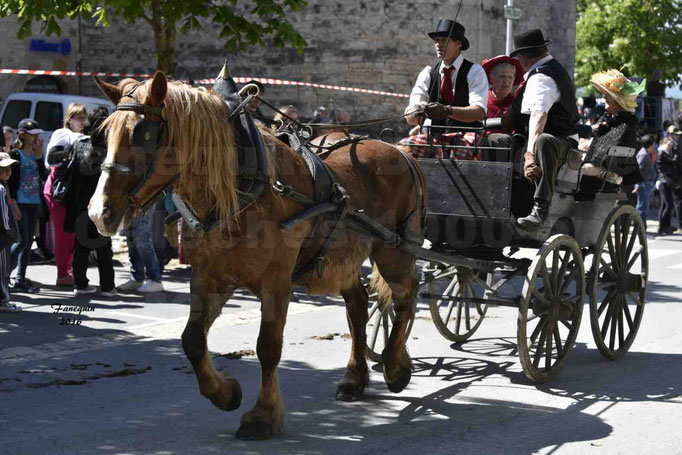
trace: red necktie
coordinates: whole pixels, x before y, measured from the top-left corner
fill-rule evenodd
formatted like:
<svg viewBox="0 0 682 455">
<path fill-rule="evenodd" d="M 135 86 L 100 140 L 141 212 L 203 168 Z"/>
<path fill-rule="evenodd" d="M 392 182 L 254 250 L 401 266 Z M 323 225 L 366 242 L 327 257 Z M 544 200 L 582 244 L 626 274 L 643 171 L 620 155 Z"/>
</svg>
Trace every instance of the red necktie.
<svg viewBox="0 0 682 455">
<path fill-rule="evenodd" d="M 455 69 L 456 68 L 453 66 L 443 68 L 443 73 L 440 90 L 443 99 L 446 105 L 451 105 L 454 101 L 454 91 L 452 83 L 451 76 Z"/>
</svg>

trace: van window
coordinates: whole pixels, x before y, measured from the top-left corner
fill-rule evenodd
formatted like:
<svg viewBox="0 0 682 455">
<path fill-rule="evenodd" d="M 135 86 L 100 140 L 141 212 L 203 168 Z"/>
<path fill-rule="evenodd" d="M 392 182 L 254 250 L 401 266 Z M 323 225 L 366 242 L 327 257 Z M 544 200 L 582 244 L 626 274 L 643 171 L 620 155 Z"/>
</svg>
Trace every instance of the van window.
<svg viewBox="0 0 682 455">
<path fill-rule="evenodd" d="M 49 102 L 42 101 L 37 103 L 35 114 L 35 119 L 43 130 L 48 131 L 54 131 L 63 127 L 63 108 L 61 103 Z"/>
<path fill-rule="evenodd" d="M 16 129 L 21 120 L 30 117 L 31 101 L 21 100 L 11 100 L 7 102 L 4 114 L 2 120 L 2 126 L 9 126 Z"/>
</svg>

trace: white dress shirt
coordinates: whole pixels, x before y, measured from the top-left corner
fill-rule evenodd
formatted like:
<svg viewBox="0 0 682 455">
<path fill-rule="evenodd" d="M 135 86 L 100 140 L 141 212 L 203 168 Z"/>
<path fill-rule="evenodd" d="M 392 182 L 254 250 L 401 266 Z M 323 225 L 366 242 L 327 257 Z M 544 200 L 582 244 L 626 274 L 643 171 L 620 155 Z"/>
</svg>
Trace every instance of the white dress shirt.
<svg viewBox="0 0 682 455">
<path fill-rule="evenodd" d="M 478 63 L 474 63 L 467 75 L 467 80 L 469 88 L 469 106 L 480 106 L 487 113 L 488 95 L 488 79 L 484 69 Z M 430 101 L 429 90 L 431 84 L 430 75 L 432 66 L 427 66 L 421 71 L 411 92 L 408 106 L 405 110 L 406 115 L 413 110 L 421 103 Z M 455 90 L 458 72 L 465 58 L 460 54 L 450 66 L 454 66 L 455 70 L 451 74 L 452 85 Z M 441 81 L 444 74 L 444 68 L 449 67 L 441 61 L 440 66 Z M 435 87 L 432 90 L 440 91 L 440 87 Z"/>
<path fill-rule="evenodd" d="M 541 65 L 553 59 L 552 55 L 548 55 L 537 62 L 523 76 L 527 81 L 525 91 L 523 95 L 521 110 L 521 114 L 530 114 L 535 111 L 549 112 L 553 104 L 559 101 L 561 94 L 555 81 L 550 77 L 541 73 L 534 74 L 529 80 L 528 78 L 530 73 Z"/>
</svg>

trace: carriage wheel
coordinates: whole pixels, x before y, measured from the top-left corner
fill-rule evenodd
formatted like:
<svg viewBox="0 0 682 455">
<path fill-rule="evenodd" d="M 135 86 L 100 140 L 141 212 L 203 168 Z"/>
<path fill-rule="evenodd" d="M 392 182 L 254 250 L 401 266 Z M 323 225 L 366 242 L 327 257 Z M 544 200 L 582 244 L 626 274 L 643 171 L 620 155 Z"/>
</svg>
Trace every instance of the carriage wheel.
<svg viewBox="0 0 682 455">
<path fill-rule="evenodd" d="M 593 336 L 599 350 L 606 358 L 615 359 L 622 357 L 629 349 L 635 338 L 641 322 L 645 303 L 648 278 L 648 251 L 645 227 L 637 211 L 629 205 L 614 208 L 601 230 L 593 258 L 589 277 L 590 291 L 590 313 Z"/>
<path fill-rule="evenodd" d="M 429 298 L 429 307 L 434 324 L 438 330 L 446 339 L 457 342 L 464 342 L 473 335 L 483 321 L 488 308 L 488 304 L 467 302 L 445 299 Z M 428 283 L 428 293 L 459 298 L 481 298 L 483 292 L 474 286 L 478 273 L 468 268 L 451 266 L 443 270 L 437 269 Z"/>
<path fill-rule="evenodd" d="M 383 309 L 382 311 L 377 300 L 377 294 L 371 292 L 369 285 L 369 277 L 362 280 L 368 292 L 369 298 L 369 308 L 368 321 L 366 329 L 367 336 L 366 355 L 367 359 L 379 363 L 383 362 L 381 354 L 387 342 L 390 335 L 395 317 L 395 312 L 392 304 Z M 415 314 L 413 310 L 411 321 L 408 324 L 407 328 L 406 339 L 410 335 L 414 321 Z M 348 320 L 349 327 L 350 329 L 350 320 Z"/>
<path fill-rule="evenodd" d="M 379 305 L 379 302 L 370 300 L 370 304 L 369 317 L 367 327 L 367 338 L 366 357 L 371 360 L 378 363 L 382 362 L 382 358 L 381 354 L 387 343 L 392 329 L 395 318 L 395 312 L 392 305 L 390 305 L 382 311 Z M 409 322 L 406 331 L 406 339 L 410 335 L 414 321 L 414 311 Z"/>
<path fill-rule="evenodd" d="M 534 382 L 547 382 L 556 376 L 562 368 L 567 356 L 574 344 L 579 329 L 585 292 L 585 276 L 583 258 L 578 244 L 572 237 L 564 235 L 555 235 L 546 241 L 538 252 L 529 269 L 523 289 L 523 298 L 519 310 L 517 340 L 521 365 L 526 376 Z"/>
</svg>

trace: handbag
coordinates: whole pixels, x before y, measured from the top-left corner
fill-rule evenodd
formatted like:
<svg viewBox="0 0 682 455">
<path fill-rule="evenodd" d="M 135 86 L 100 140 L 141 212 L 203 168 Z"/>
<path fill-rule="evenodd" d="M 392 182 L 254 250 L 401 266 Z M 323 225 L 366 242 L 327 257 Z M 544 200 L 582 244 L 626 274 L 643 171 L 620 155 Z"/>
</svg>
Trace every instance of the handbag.
<svg viewBox="0 0 682 455">
<path fill-rule="evenodd" d="M 78 166 L 76 154 L 77 147 L 75 146 L 83 139 L 80 139 L 69 146 L 70 151 L 68 157 L 57 169 L 54 176 L 51 188 L 51 193 L 53 200 L 64 204 L 66 201 L 68 191 Z"/>
</svg>

